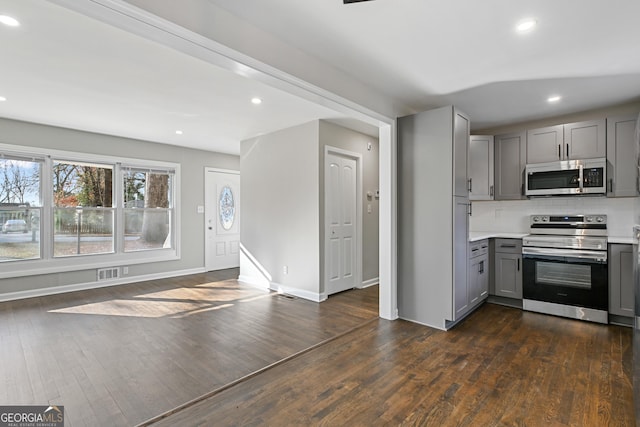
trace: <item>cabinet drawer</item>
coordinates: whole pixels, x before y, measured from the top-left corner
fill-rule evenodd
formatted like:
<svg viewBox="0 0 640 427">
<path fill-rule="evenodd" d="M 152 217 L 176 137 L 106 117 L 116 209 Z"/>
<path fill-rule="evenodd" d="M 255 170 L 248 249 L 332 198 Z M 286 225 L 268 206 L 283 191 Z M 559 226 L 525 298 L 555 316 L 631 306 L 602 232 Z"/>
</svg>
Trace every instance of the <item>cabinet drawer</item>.
<svg viewBox="0 0 640 427">
<path fill-rule="evenodd" d="M 522 250 L 522 239 L 508 239 L 496 238 L 495 241 L 495 252 L 506 253 L 515 253 L 520 254 Z"/>
<path fill-rule="evenodd" d="M 481 240 L 483 241 L 474 242 L 470 244 L 469 251 L 469 257 L 472 258 L 479 256 L 488 254 L 489 247 L 488 240 Z"/>
</svg>

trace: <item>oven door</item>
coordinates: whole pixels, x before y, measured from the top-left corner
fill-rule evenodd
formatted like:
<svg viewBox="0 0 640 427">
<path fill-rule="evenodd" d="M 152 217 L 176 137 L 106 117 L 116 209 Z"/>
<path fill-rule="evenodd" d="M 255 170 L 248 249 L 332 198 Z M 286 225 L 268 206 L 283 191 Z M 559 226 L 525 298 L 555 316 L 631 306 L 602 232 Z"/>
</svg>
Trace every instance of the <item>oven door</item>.
<svg viewBox="0 0 640 427">
<path fill-rule="evenodd" d="M 523 299 L 608 311 L 608 271 L 606 251 L 587 251 L 533 248 L 523 248 Z"/>
</svg>

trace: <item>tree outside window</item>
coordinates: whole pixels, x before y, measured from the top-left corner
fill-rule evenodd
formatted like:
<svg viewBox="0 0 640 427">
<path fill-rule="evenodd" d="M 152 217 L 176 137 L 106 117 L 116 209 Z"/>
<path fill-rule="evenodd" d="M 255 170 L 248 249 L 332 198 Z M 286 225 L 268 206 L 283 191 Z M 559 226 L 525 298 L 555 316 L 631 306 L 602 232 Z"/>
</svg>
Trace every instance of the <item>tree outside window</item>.
<svg viewBox="0 0 640 427">
<path fill-rule="evenodd" d="M 40 222 L 42 201 L 40 189 L 41 185 L 42 161 L 33 159 L 2 157 L 0 163 L 0 262 L 40 258 Z"/>
<path fill-rule="evenodd" d="M 124 246 L 126 252 L 143 250 L 167 248 L 172 248 L 171 231 L 171 216 L 172 212 L 171 199 L 171 192 L 173 172 L 169 171 L 148 171 L 136 169 L 129 169 L 123 172 L 125 234 L 125 242 Z"/>
<path fill-rule="evenodd" d="M 55 161 L 52 169 L 54 212 L 54 257 L 90 254 L 109 253 L 114 252 L 114 241 L 113 178 L 113 166 Z"/>
</svg>

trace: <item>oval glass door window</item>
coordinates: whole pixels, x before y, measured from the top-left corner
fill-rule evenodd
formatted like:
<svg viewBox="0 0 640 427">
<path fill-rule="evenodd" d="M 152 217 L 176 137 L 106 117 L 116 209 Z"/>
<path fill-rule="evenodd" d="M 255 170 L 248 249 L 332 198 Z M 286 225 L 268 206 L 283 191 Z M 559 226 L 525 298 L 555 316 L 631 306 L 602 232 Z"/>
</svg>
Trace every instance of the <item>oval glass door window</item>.
<svg viewBox="0 0 640 427">
<path fill-rule="evenodd" d="M 220 192 L 219 201 L 220 223 L 224 230 L 230 230 L 233 226 L 235 218 L 235 202 L 233 193 L 230 187 L 224 186 Z"/>
</svg>

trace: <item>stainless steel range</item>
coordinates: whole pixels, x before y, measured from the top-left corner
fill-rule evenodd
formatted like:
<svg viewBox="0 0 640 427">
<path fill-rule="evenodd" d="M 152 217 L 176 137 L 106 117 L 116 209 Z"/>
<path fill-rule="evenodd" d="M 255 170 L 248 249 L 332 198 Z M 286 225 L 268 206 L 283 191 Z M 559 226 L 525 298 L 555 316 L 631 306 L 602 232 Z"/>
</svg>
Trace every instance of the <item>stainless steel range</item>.
<svg viewBox="0 0 640 427">
<path fill-rule="evenodd" d="M 608 277 L 607 254 L 607 215 L 531 215 L 530 235 L 523 237 L 523 308 L 526 310 L 603 323 L 608 323 Z"/>
</svg>

